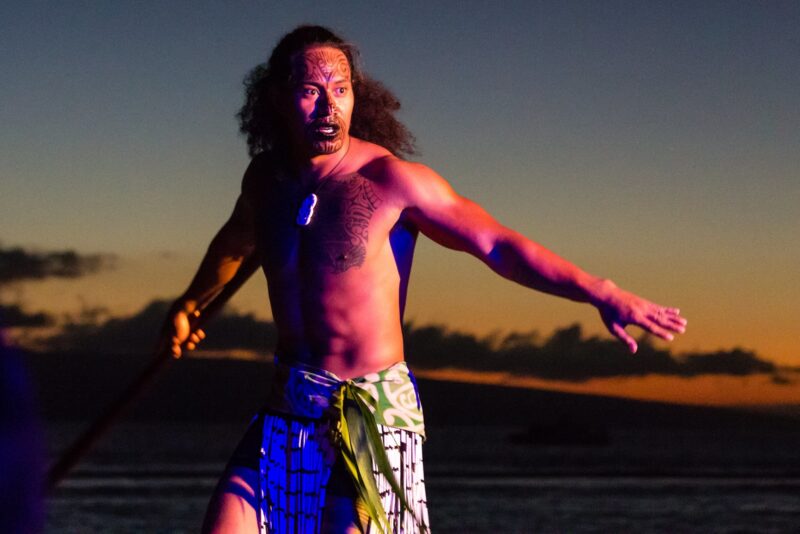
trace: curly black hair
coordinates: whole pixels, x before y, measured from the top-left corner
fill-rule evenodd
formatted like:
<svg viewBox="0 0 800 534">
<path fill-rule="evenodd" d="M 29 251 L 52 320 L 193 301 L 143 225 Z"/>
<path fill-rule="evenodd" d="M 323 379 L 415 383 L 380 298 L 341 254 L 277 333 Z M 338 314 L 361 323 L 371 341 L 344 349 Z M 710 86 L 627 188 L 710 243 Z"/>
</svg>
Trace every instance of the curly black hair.
<svg viewBox="0 0 800 534">
<path fill-rule="evenodd" d="M 355 102 L 349 135 L 375 143 L 389 150 L 399 158 L 416 153 L 414 136 L 394 115 L 400 108 L 400 101 L 386 86 L 363 73 L 358 62 L 358 52 L 357 48 L 323 26 L 305 25 L 298 27 L 283 37 L 278 43 L 268 61 L 253 68 L 245 78 L 246 100 L 237 115 L 241 133 L 246 135 L 249 155 L 254 157 L 262 152 L 278 156 L 287 149 L 288 133 L 277 107 L 279 91 L 284 90 L 290 78 L 292 56 L 310 46 L 318 45 L 336 47 L 345 54 L 351 67 L 353 87 Z"/>
</svg>

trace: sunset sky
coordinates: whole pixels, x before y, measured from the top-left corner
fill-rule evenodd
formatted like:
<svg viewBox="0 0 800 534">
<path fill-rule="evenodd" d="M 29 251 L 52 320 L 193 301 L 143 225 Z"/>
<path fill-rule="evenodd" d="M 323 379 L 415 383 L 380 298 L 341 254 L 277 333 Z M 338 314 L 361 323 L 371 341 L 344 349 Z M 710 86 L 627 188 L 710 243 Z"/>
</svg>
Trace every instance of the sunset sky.
<svg viewBox="0 0 800 534">
<path fill-rule="evenodd" d="M 173 297 L 185 288 L 211 237 L 231 212 L 248 158 L 234 116 L 243 100 L 241 80 L 250 68 L 265 60 L 279 37 L 302 22 L 329 25 L 360 46 L 365 69 L 393 89 L 403 103 L 401 117 L 417 137 L 421 160 L 445 176 L 460 193 L 482 204 L 500 220 L 592 272 L 663 304 L 678 306 L 689 320 L 689 331 L 672 344 L 675 352 L 743 347 L 780 364 L 800 367 L 800 339 L 796 324 L 800 251 L 800 4 L 793 2 L 329 2 L 186 2 L 4 2 L 0 11 L 0 244 L 36 250 L 63 250 L 116 255 L 115 268 L 74 280 L 52 279 L 6 289 L 5 299 L 21 301 L 29 311 L 74 312 L 82 306 L 107 306 L 113 315 L 132 314 L 152 299 Z M 481 334 L 512 330 L 549 332 L 576 321 L 592 334 L 603 329 L 591 308 L 532 293 L 499 278 L 475 260 L 420 239 L 405 318 Z M 238 309 L 270 317 L 260 274 L 233 301 Z"/>
</svg>

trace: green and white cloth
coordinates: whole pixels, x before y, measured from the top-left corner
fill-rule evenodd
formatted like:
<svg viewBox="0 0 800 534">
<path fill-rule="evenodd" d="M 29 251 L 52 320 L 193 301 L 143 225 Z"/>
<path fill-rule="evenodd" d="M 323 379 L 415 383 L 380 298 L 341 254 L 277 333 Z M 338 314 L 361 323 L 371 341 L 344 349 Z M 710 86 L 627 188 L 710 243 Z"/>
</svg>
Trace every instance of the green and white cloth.
<svg viewBox="0 0 800 534">
<path fill-rule="evenodd" d="M 384 370 L 344 381 L 331 372 L 298 363 L 287 365 L 276 362 L 275 380 L 264 420 L 260 465 L 259 521 L 263 532 L 316 532 L 320 528 L 325 499 L 325 489 L 334 461 L 341 461 L 352 479 L 360 501 L 369 516 L 368 532 L 429 532 L 422 465 L 421 446 L 424 439 L 424 420 L 415 381 L 405 362 L 399 362 Z"/>
</svg>

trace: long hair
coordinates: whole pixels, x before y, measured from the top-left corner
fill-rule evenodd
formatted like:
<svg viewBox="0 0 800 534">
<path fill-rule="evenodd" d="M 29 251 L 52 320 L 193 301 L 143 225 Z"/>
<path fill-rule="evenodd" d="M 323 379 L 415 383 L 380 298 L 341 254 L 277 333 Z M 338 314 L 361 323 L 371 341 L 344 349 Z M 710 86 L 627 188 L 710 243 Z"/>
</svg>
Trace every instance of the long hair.
<svg viewBox="0 0 800 534">
<path fill-rule="evenodd" d="M 279 157 L 278 152 L 287 150 L 288 130 L 278 109 L 280 92 L 286 90 L 291 75 L 291 59 L 293 55 L 313 45 L 330 46 L 338 49 L 344 53 L 350 65 L 355 102 L 349 135 L 383 146 L 397 156 L 402 157 L 416 153 L 414 136 L 394 115 L 400 108 L 400 103 L 393 93 L 380 82 L 371 78 L 362 72 L 358 60 L 358 50 L 328 29 L 320 26 L 303 25 L 283 37 L 278 43 L 267 62 L 258 65 L 245 76 L 246 101 L 237 115 L 240 126 L 240 132 L 246 136 L 249 155 L 253 157 L 261 153 L 271 153 Z"/>
</svg>

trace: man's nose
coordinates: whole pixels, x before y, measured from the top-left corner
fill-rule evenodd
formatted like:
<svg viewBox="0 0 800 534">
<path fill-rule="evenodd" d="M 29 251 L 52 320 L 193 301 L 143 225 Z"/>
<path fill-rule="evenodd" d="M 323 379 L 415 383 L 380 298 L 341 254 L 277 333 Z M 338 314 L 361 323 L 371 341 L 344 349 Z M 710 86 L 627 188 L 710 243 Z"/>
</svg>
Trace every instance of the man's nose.
<svg viewBox="0 0 800 534">
<path fill-rule="evenodd" d="M 336 108 L 335 104 L 335 100 L 332 93 L 330 91 L 326 91 L 321 93 L 318 103 L 319 112 L 324 116 L 327 116 L 333 114 Z"/>
</svg>

